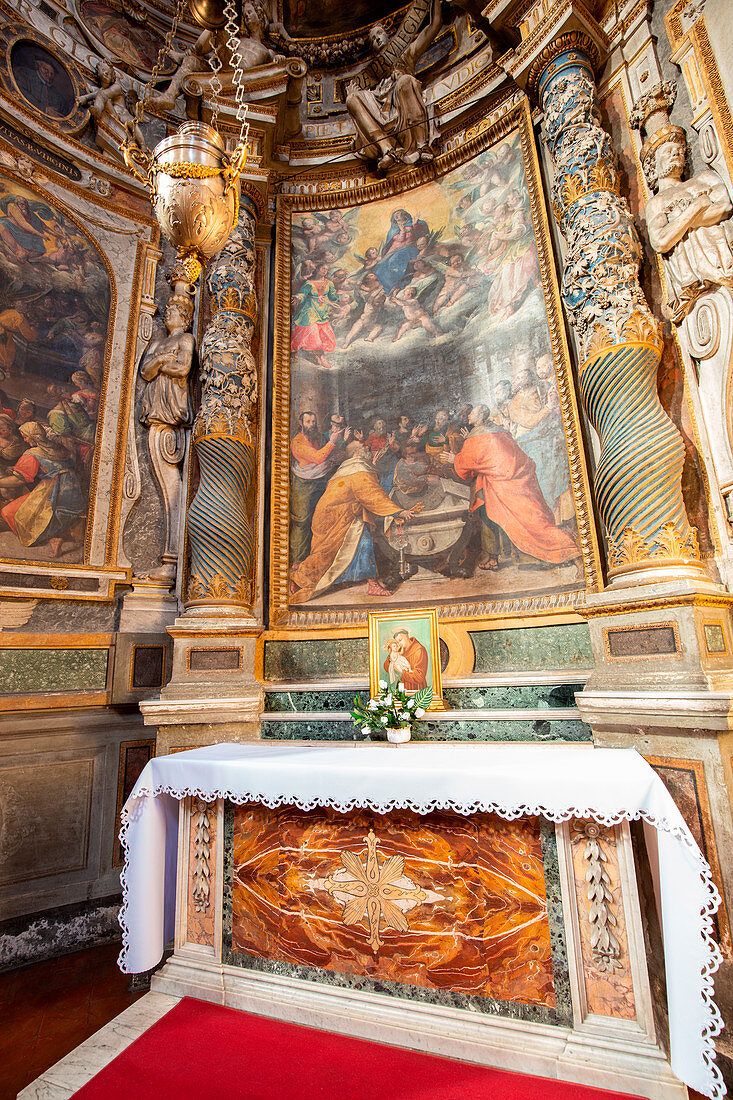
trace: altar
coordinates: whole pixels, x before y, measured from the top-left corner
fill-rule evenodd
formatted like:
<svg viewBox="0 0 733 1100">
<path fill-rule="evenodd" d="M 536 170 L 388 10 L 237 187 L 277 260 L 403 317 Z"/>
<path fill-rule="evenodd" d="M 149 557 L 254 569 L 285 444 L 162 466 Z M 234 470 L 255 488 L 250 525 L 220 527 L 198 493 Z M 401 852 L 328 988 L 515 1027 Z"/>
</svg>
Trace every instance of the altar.
<svg viewBox="0 0 733 1100">
<path fill-rule="evenodd" d="M 125 849 L 122 970 L 135 973 L 156 967 L 170 938 L 174 953 L 152 979 L 152 991 L 203 998 L 264 1015 L 503 1068 L 661 1098 L 687 1096 L 683 1082 L 711 1097 L 725 1095 L 712 1044 L 721 1022 L 712 997 L 712 975 L 719 962 L 711 926 L 718 899 L 708 868 L 665 786 L 636 751 L 573 745 L 491 744 L 256 744 L 219 744 L 152 760 L 144 770 L 124 810 L 122 837 Z M 649 857 L 632 846 L 630 822 L 642 820 Z M 658 939 L 650 917 L 655 897 L 661 919 Z M 666 967 L 666 1000 L 659 990 Z"/>
</svg>

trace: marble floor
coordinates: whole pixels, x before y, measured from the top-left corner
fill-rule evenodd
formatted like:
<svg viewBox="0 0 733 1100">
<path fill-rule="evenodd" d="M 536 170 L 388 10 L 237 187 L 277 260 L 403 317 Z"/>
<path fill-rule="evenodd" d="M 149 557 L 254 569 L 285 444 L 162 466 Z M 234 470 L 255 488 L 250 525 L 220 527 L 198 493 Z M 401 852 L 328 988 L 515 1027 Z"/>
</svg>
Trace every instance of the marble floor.
<svg viewBox="0 0 733 1100">
<path fill-rule="evenodd" d="M 0 974 L 0 1100 L 14 1100 L 18 1092 L 143 995 L 128 993 L 129 976 L 122 975 L 115 964 L 121 946 L 116 943 L 78 952 L 56 959 Z"/>
</svg>

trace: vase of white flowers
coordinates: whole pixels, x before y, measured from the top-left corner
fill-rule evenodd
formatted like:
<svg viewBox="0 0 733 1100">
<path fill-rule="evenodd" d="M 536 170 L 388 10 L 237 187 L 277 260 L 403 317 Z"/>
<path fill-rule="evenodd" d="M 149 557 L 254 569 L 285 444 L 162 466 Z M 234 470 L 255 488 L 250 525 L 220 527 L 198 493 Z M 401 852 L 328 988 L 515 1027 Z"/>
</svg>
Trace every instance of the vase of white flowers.
<svg viewBox="0 0 733 1100">
<path fill-rule="evenodd" d="M 423 717 L 432 700 L 433 694 L 432 688 L 428 687 L 419 690 L 412 695 L 408 695 L 402 682 L 392 687 L 384 680 L 379 680 L 379 693 L 366 703 L 355 696 L 354 707 L 350 713 L 353 721 L 364 737 L 374 734 L 378 736 L 386 735 L 387 740 L 393 743 L 405 743 L 411 739 L 413 725 Z"/>
</svg>

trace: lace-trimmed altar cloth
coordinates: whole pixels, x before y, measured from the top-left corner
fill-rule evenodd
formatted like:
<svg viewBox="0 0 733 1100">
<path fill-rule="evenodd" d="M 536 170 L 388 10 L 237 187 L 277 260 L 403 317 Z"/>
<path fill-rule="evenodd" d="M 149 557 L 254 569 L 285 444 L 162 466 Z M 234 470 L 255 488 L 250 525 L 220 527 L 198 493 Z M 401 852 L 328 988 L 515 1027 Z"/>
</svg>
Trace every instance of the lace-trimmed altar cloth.
<svg viewBox="0 0 733 1100">
<path fill-rule="evenodd" d="M 510 819 L 525 815 L 543 816 L 556 822 L 574 817 L 591 818 L 606 825 L 639 818 L 654 829 L 646 829 L 653 864 L 658 861 L 659 894 L 666 972 L 672 1069 L 683 1082 L 715 1100 L 726 1093 L 715 1059 L 714 1038 L 723 1025 L 713 998 L 713 975 L 722 958 L 713 938 L 713 916 L 720 901 L 707 864 L 673 800 L 659 777 L 636 750 L 572 745 L 498 744 L 414 744 L 393 746 L 383 743 L 296 744 L 259 742 L 246 744 L 221 744 L 156 758 L 147 764 L 123 809 L 120 838 L 124 847 L 121 970 L 134 974 L 156 966 L 174 929 L 178 812 L 177 800 L 193 794 L 209 802 L 220 797 L 236 803 L 257 802 L 273 807 L 292 803 L 305 811 L 321 805 L 342 812 L 364 807 L 383 814 L 397 808 L 426 813 L 442 809 L 463 813 L 486 812 Z"/>
</svg>

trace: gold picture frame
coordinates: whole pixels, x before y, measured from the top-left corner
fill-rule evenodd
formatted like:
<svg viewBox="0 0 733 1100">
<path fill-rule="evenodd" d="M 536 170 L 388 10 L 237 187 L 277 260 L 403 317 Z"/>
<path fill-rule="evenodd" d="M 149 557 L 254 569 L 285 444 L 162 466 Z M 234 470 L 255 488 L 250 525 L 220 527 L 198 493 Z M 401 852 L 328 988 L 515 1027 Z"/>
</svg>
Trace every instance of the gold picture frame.
<svg viewBox="0 0 733 1100">
<path fill-rule="evenodd" d="M 404 683 L 406 694 L 411 695 L 422 688 L 431 687 L 434 694 L 428 710 L 445 710 L 445 705 L 442 696 L 440 646 L 437 608 L 410 608 L 368 613 L 370 695 L 375 698 L 380 689 L 380 682 L 390 684 Z"/>
<path fill-rule="evenodd" d="M 474 121 L 455 145 L 431 164 L 378 181 L 341 188 L 278 196 L 276 235 L 273 376 L 270 585 L 270 621 L 273 628 L 329 626 L 340 628 L 364 623 L 371 608 L 361 599 L 350 603 L 327 592 L 314 603 L 294 595 L 290 577 L 291 437 L 296 432 L 298 404 L 310 408 L 307 397 L 294 388 L 295 354 L 291 348 L 291 261 L 295 239 L 293 216 L 325 214 L 336 209 L 347 211 L 381 200 L 413 201 L 410 193 L 424 185 L 440 183 L 443 178 L 515 133 L 521 149 L 528 205 L 534 237 L 552 361 L 556 375 L 562 431 L 567 445 L 571 509 L 577 522 L 578 570 L 575 578 L 563 581 L 559 587 L 533 592 L 517 590 L 450 594 L 439 605 L 442 619 L 481 619 L 498 612 L 524 617 L 556 611 L 560 615 L 575 606 L 584 591 L 598 591 L 602 586 L 601 560 L 569 349 L 563 321 L 561 301 L 529 104 L 525 97 L 498 118 Z M 383 602 L 376 602 L 380 610 L 387 610 Z M 338 373 L 323 370 L 324 377 Z"/>
</svg>

